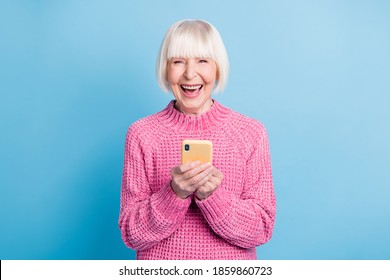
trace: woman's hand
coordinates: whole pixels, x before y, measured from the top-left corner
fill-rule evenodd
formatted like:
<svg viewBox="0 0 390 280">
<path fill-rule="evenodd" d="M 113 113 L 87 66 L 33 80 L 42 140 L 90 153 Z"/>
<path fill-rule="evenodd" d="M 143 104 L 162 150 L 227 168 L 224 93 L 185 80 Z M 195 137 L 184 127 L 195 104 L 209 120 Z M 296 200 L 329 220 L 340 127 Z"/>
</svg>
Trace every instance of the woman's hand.
<svg viewBox="0 0 390 280">
<path fill-rule="evenodd" d="M 171 172 L 172 178 L 171 185 L 173 190 L 180 198 L 184 199 L 202 187 L 205 186 L 209 186 L 209 180 L 213 177 L 213 173 L 215 168 L 209 163 L 202 163 L 197 161 L 180 165 L 172 168 Z M 207 187 L 207 190 L 211 188 Z M 215 179 L 212 181 L 216 181 Z"/>
<path fill-rule="evenodd" d="M 196 190 L 196 197 L 200 200 L 206 199 L 209 196 L 219 187 L 221 183 L 223 178 L 223 174 L 217 169 L 214 167 L 212 167 L 212 170 L 210 179 L 200 187 Z"/>
</svg>

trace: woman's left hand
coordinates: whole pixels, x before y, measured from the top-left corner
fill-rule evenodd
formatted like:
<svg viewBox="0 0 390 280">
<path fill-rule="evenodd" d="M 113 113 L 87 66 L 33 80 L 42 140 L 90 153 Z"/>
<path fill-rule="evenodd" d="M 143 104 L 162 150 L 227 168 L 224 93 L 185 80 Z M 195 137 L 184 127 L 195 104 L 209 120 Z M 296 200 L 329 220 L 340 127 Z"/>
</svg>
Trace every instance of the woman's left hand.
<svg viewBox="0 0 390 280">
<path fill-rule="evenodd" d="M 203 185 L 196 190 L 195 194 L 198 199 L 201 200 L 205 199 L 213 193 L 220 185 L 222 181 L 223 177 L 223 175 L 217 168 L 213 167 L 212 175 L 210 179 Z"/>
</svg>

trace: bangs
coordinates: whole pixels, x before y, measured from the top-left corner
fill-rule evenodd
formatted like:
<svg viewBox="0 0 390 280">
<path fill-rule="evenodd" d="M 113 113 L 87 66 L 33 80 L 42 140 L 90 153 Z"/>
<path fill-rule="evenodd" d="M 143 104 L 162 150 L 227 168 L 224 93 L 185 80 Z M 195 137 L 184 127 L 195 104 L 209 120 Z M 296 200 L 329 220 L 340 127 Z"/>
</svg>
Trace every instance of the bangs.
<svg viewBox="0 0 390 280">
<path fill-rule="evenodd" d="M 172 36 L 167 49 L 167 58 L 168 60 L 175 57 L 196 58 L 210 58 L 216 60 L 213 44 L 208 35 L 209 32 L 203 28 L 184 28 L 181 30 L 177 30 L 176 36 L 173 37 Z"/>
</svg>

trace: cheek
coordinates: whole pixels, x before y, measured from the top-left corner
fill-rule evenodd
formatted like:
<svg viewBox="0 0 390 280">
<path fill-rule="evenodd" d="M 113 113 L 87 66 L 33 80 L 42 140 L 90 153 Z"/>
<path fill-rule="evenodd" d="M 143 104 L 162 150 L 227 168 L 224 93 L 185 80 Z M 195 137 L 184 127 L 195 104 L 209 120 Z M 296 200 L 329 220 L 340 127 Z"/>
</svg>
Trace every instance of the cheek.
<svg viewBox="0 0 390 280">
<path fill-rule="evenodd" d="M 179 76 L 177 73 L 177 71 L 168 71 L 167 76 L 167 80 L 170 88 L 175 97 L 178 98 L 180 89 L 179 86 Z"/>
<path fill-rule="evenodd" d="M 217 70 L 216 66 L 212 66 L 214 67 L 209 67 L 205 69 L 204 70 L 204 77 L 203 75 L 205 82 L 215 85 L 213 84 L 216 82 L 217 74 Z"/>
<path fill-rule="evenodd" d="M 208 73 L 204 75 L 204 79 L 206 83 L 214 85 L 214 84 L 216 81 L 216 73 L 213 71 L 209 71 Z"/>
<path fill-rule="evenodd" d="M 168 67 L 167 75 L 167 79 L 168 83 L 172 85 L 177 83 L 179 79 L 179 75 L 180 76 L 177 70 L 172 67 Z"/>
</svg>

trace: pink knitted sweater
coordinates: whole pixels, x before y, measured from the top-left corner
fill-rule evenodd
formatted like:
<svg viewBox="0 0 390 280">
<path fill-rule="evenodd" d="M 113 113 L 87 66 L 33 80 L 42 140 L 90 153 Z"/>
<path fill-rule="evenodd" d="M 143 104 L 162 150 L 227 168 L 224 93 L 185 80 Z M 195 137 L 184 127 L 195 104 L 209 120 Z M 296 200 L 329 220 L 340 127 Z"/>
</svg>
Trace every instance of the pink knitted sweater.
<svg viewBox="0 0 390 280">
<path fill-rule="evenodd" d="M 256 246 L 263 244 L 271 238 L 275 217 L 275 199 L 273 187 L 268 139 L 263 125 L 257 121 L 244 116 L 225 107 L 216 101 L 208 112 L 197 116 L 188 116 L 174 109 L 174 100 L 167 107 L 160 112 L 140 120 L 130 126 L 126 137 L 119 223 L 123 240 L 128 247 L 137 250 L 137 259 L 256 259 Z M 171 187 L 171 168 L 180 164 L 182 139 L 198 139 L 211 140 L 213 144 L 213 165 L 224 174 L 221 185 L 207 198 L 201 201 L 191 196 L 185 200 L 176 196 Z"/>
</svg>

